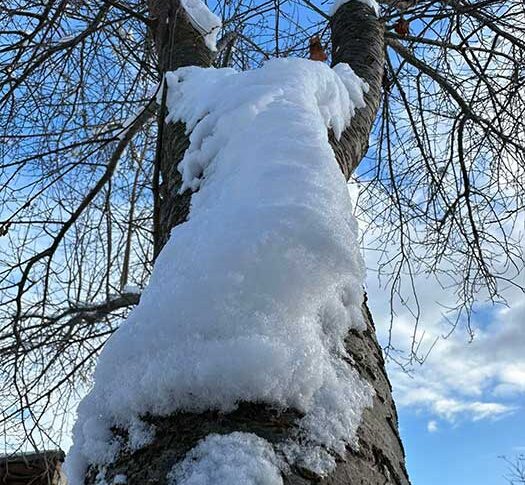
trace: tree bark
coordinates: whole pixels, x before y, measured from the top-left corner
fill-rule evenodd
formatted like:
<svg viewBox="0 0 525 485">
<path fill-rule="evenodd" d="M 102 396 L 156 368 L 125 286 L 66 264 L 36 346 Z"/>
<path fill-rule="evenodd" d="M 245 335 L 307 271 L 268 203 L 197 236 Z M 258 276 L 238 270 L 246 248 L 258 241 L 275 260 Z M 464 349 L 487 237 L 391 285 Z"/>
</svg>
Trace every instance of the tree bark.
<svg viewBox="0 0 525 485">
<path fill-rule="evenodd" d="M 330 140 L 339 165 L 347 180 L 348 180 L 368 150 L 370 133 L 374 122 L 381 99 L 383 72 L 385 59 L 384 34 L 384 27 L 370 7 L 359 1 L 351 0 L 339 8 L 331 20 L 332 42 L 332 66 L 341 63 L 348 63 L 357 75 L 367 82 L 369 89 L 365 97 L 366 107 L 357 110 L 349 126 L 343 133 L 338 141 L 330 133 Z"/>
<path fill-rule="evenodd" d="M 325 484 L 370 484 L 409 484 L 402 443 L 399 437 L 397 416 L 381 350 L 375 336 L 375 327 L 365 301 L 362 307 L 368 327 L 364 332 L 351 331 L 345 341 L 350 362 L 375 389 L 373 407 L 364 411 L 358 432 L 359 449 L 348 448 L 345 458 L 339 461 L 336 470 L 327 478 L 318 477 L 303 469 L 295 468 L 283 480 L 288 485 Z M 156 426 L 157 434 L 152 444 L 134 452 L 123 452 L 114 463 L 106 468 L 106 479 L 109 484 L 116 474 L 126 474 L 128 485 L 165 484 L 168 472 L 185 454 L 210 433 L 224 434 L 239 431 L 254 433 L 275 444 L 286 441 L 301 415 L 295 410 L 277 411 L 264 403 L 241 403 L 237 410 L 228 414 L 211 411 L 204 413 L 177 413 L 166 417 L 146 416 L 142 418 Z M 346 62 L 368 83 L 367 106 L 359 110 L 340 140 L 330 135 L 331 143 L 342 171 L 348 179 L 368 149 L 368 139 L 380 101 L 384 58 L 383 27 L 369 6 L 357 1 L 350 1 L 339 9 L 332 19 L 333 63 Z M 164 126 L 164 115 L 160 109 L 159 124 L 158 174 L 162 179 L 159 190 L 155 248 L 156 255 L 168 239 L 170 230 L 186 219 L 189 209 L 190 195 L 178 195 L 181 179 L 176 167 L 188 146 L 188 141 L 181 123 Z M 213 58 L 200 38 L 180 13 L 177 0 L 150 0 L 150 11 L 155 18 L 154 31 L 159 57 L 159 69 L 161 73 L 187 65 L 209 66 Z M 96 469 L 88 472 L 86 483 L 95 483 Z M 123 430 L 114 430 L 125 442 L 126 434 Z"/>
<path fill-rule="evenodd" d="M 191 195 L 189 191 L 182 194 L 178 192 L 182 184 L 182 179 L 177 167 L 189 145 L 189 141 L 182 122 L 165 124 L 166 111 L 165 100 L 165 85 L 162 85 L 161 97 L 162 101 L 158 116 L 159 133 L 153 186 L 155 203 L 154 212 L 154 256 L 156 257 L 168 239 L 171 229 L 186 220 L 189 210 Z M 212 65 L 214 55 L 205 44 L 203 37 L 193 28 L 187 19 L 178 0 L 148 0 L 151 19 L 151 31 L 157 52 L 159 73 L 162 79 L 166 72 L 175 70 L 181 67 L 192 66 L 208 67 Z"/>
</svg>

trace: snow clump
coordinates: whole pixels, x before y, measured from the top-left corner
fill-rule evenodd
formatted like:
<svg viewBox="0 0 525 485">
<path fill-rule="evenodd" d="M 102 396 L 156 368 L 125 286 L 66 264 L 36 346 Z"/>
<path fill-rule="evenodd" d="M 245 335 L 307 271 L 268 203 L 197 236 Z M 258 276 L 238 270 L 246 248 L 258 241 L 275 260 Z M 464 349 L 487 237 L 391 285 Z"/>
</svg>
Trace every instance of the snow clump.
<svg viewBox="0 0 525 485">
<path fill-rule="evenodd" d="M 220 18 L 210 11 L 206 5 L 202 0 L 181 0 L 181 5 L 184 9 L 192 26 L 203 36 L 206 46 L 212 51 L 217 51 L 217 36 L 222 25 Z"/>
<path fill-rule="evenodd" d="M 187 454 L 183 461 L 177 464 L 168 475 L 168 485 L 174 485 L 282 485 L 281 469 L 286 466 L 276 455 L 270 443 L 254 434 L 241 432 L 236 432 L 226 435 L 210 434 Z"/>
</svg>

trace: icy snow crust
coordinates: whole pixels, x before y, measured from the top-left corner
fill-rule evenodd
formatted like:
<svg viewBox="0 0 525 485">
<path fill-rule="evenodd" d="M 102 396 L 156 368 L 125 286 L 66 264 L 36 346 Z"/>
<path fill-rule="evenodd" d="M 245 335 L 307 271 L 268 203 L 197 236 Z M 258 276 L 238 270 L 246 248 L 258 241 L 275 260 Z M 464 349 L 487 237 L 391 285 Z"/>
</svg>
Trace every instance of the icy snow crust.
<svg viewBox="0 0 525 485">
<path fill-rule="evenodd" d="M 363 102 L 364 84 L 346 64 L 331 69 L 321 62 L 298 59 L 269 60 L 261 69 L 238 73 L 233 70 L 189 67 L 167 74 L 169 120 L 185 122 L 191 143 L 180 166 L 185 189 L 200 189 L 192 195 L 189 220 L 173 229 L 171 236 L 158 258 L 149 283 L 135 309 L 107 343 L 98 362 L 92 391 L 79 405 L 73 445 L 66 462 L 71 485 L 80 484 L 88 463 L 110 463 L 121 444 L 111 439 L 110 426 L 128 427 L 132 442 L 145 443 L 149 434 L 138 418 L 145 414 L 166 415 L 176 411 L 233 410 L 240 401 L 265 402 L 280 408 L 294 407 L 305 414 L 299 425 L 300 441 L 287 443 L 277 452 L 322 474 L 334 467 L 333 453 L 344 453 L 346 443 L 353 443 L 363 408 L 371 405 L 372 389 L 344 359 L 344 338 L 350 328 L 364 329 L 361 307 L 363 297 L 364 265 L 357 245 L 357 226 L 352 214 L 347 187 L 327 138 L 330 127 L 338 137 Z"/>
<path fill-rule="evenodd" d="M 168 476 L 168 485 L 282 485 L 281 469 L 285 466 L 277 457 L 271 445 L 265 440 L 252 433 L 235 432 L 227 435 L 209 435 L 194 448 L 190 451 L 182 462 L 176 465 Z"/>
</svg>

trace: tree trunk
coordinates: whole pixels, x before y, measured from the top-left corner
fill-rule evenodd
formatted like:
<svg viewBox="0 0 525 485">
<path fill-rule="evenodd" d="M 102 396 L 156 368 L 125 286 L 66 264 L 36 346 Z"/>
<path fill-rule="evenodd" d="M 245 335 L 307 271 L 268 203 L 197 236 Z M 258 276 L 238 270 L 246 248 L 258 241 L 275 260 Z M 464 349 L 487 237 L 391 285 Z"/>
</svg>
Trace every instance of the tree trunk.
<svg viewBox="0 0 525 485">
<path fill-rule="evenodd" d="M 158 117 L 159 134 L 153 187 L 155 204 L 154 211 L 154 256 L 156 257 L 166 242 L 173 227 L 185 221 L 189 211 L 191 193 L 188 191 L 183 194 L 177 193 L 182 183 L 181 176 L 177 169 L 178 164 L 190 144 L 182 123 L 165 123 L 166 112 L 165 101 L 165 85 L 162 85 L 162 101 Z M 206 46 L 202 36 L 188 23 L 178 0 L 149 0 L 150 15 L 153 20 L 151 30 L 157 51 L 159 74 L 163 77 L 165 73 L 186 66 L 195 66 L 210 67 L 214 57 L 212 52 Z"/>
<path fill-rule="evenodd" d="M 363 307 L 367 328 L 364 332 L 351 331 L 345 341 L 352 366 L 376 389 L 372 407 L 364 411 L 358 432 L 359 449 L 348 448 L 344 460 L 340 460 L 335 471 L 328 477 L 320 478 L 303 469 L 295 468 L 284 479 L 285 484 L 409 484 L 403 448 L 399 437 L 397 416 L 381 350 L 376 339 L 373 321 L 365 301 Z M 143 416 L 144 420 L 156 425 L 157 435 L 151 444 L 135 452 L 123 452 L 105 472 L 108 484 L 116 474 L 126 474 L 128 485 L 166 484 L 168 472 L 185 454 L 210 433 L 224 434 L 239 431 L 254 433 L 272 443 L 286 441 L 301 414 L 292 409 L 280 413 L 263 403 L 242 403 L 237 410 L 228 414 L 211 411 L 203 413 L 177 413 L 167 417 Z M 348 179 L 367 150 L 370 131 L 380 102 L 384 56 L 383 27 L 369 6 L 354 0 L 342 6 L 331 20 L 334 64 L 346 61 L 370 86 L 366 96 L 367 106 L 357 112 L 350 126 L 339 141 L 329 135 L 341 169 Z M 158 176 L 161 180 L 156 207 L 155 253 L 158 253 L 167 240 L 171 229 L 186 219 L 189 209 L 190 195 L 179 195 L 180 176 L 176 168 L 188 146 L 182 123 L 164 125 L 165 114 L 161 106 L 159 118 L 159 143 L 157 157 Z M 177 0 L 150 0 L 150 11 L 155 20 L 154 31 L 159 57 L 159 69 L 161 73 L 187 65 L 209 66 L 213 59 L 200 37 L 179 13 Z M 86 483 L 95 483 L 96 470 L 89 470 Z M 115 430 L 125 440 L 125 433 Z"/>
</svg>

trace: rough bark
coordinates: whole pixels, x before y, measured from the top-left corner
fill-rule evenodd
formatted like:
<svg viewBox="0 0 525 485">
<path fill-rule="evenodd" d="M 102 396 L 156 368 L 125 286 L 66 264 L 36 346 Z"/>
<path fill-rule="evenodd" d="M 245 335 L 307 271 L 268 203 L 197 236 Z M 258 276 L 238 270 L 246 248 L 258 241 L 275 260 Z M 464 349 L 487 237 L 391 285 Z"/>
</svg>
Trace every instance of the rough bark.
<svg viewBox="0 0 525 485">
<path fill-rule="evenodd" d="M 334 474 L 322 479 L 296 467 L 284 480 L 287 485 L 326 484 L 336 485 L 349 484 L 408 484 L 403 447 L 399 437 L 397 416 L 381 350 L 375 336 L 375 327 L 365 301 L 363 308 L 367 323 L 367 330 L 363 332 L 351 331 L 345 341 L 351 363 L 375 389 L 374 406 L 364 412 L 358 433 L 359 450 L 348 448 L 346 456 L 340 460 Z M 264 403 L 241 403 L 235 412 L 224 414 L 216 412 L 197 413 L 177 413 L 167 417 L 143 416 L 145 420 L 156 426 L 157 433 L 153 443 L 135 452 L 123 452 L 105 472 L 108 484 L 116 474 L 126 474 L 128 485 L 166 484 L 166 476 L 174 464 L 181 460 L 189 450 L 210 433 L 252 432 L 274 443 L 286 441 L 301 415 L 293 409 L 280 412 Z M 331 142 L 342 171 L 348 179 L 367 150 L 369 134 L 380 102 L 384 53 L 382 25 L 369 7 L 360 2 L 352 1 L 342 6 L 332 19 L 333 63 L 348 62 L 356 73 L 367 81 L 370 89 L 366 96 L 367 106 L 358 112 L 340 140 L 335 140 L 331 134 Z M 181 123 L 164 126 L 164 114 L 161 106 L 159 118 L 160 137 L 157 158 L 159 174 L 162 180 L 157 203 L 156 237 L 155 250 L 157 254 L 168 238 L 171 229 L 186 219 L 189 209 L 190 195 L 178 195 L 181 180 L 175 167 L 189 145 Z M 150 10 L 156 19 L 153 28 L 159 56 L 160 73 L 186 65 L 210 65 L 212 59 L 203 42 L 181 15 L 176 0 L 150 0 Z M 96 470 L 91 469 L 85 479 L 88 484 L 95 483 Z M 125 431 L 115 429 L 115 433 L 126 439 Z M 172 19 L 166 24 L 162 17 Z"/>
<path fill-rule="evenodd" d="M 161 92 L 162 101 L 158 116 L 159 136 L 157 147 L 156 170 L 154 185 L 155 211 L 154 218 L 154 255 L 158 254 L 166 242 L 173 227 L 185 221 L 188 215 L 191 196 L 190 192 L 178 193 L 182 183 L 181 176 L 177 169 L 178 164 L 190 144 L 182 122 L 166 124 L 165 92 Z M 148 0 L 151 19 L 151 31 L 157 52 L 159 73 L 162 77 L 166 72 L 187 66 L 210 67 L 213 61 L 214 55 L 207 47 L 202 37 L 189 23 L 180 5 L 179 0 Z"/>
<path fill-rule="evenodd" d="M 367 82 L 369 89 L 365 97 L 366 107 L 359 109 L 353 118 L 350 125 L 343 133 L 340 140 L 335 140 L 331 133 L 330 140 L 340 167 L 346 178 L 348 180 L 368 149 L 369 136 L 375 119 L 381 98 L 384 61 L 384 27 L 370 7 L 359 1 L 350 1 L 340 7 L 331 20 L 332 40 L 332 64 L 345 63 L 349 64 L 355 72 L 359 76 Z"/>
</svg>

